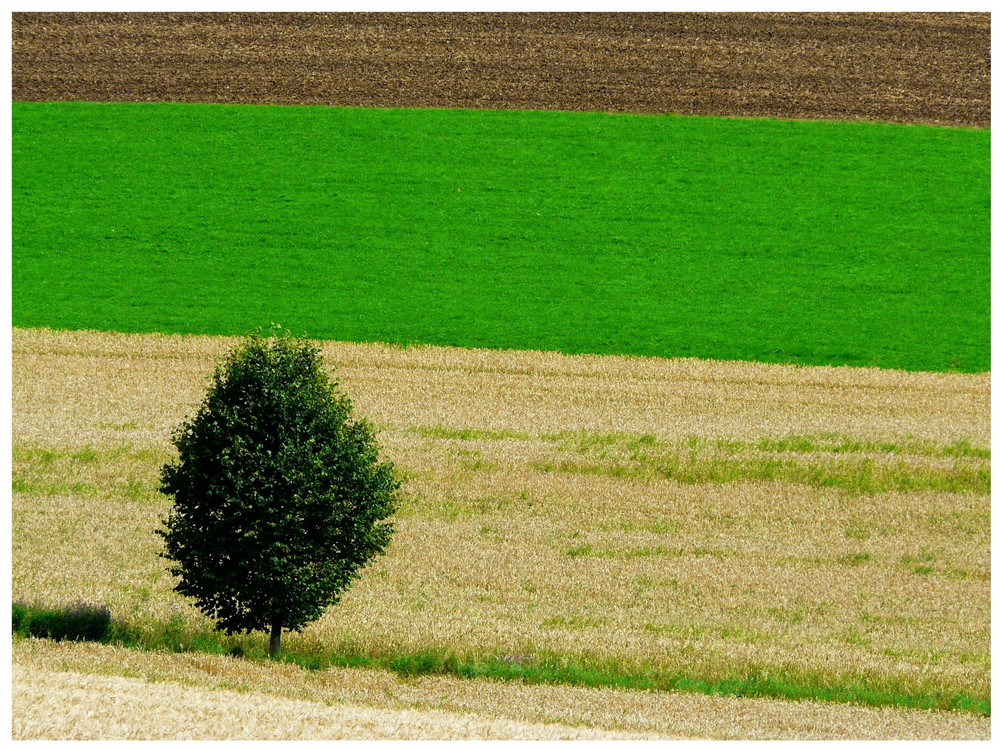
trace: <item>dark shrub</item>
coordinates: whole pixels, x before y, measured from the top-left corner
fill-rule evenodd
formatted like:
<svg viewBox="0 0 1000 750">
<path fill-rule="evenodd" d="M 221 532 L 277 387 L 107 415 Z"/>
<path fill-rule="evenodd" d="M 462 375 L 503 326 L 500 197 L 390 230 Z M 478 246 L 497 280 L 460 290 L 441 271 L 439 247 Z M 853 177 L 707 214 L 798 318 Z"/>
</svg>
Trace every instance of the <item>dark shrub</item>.
<svg viewBox="0 0 1000 750">
<path fill-rule="evenodd" d="M 109 607 L 80 601 L 60 609 L 35 608 L 24 606 L 20 616 L 20 624 L 26 623 L 27 634 L 34 637 L 58 640 L 79 640 L 100 641 L 107 633 L 111 620 Z"/>
<path fill-rule="evenodd" d="M 27 626 L 28 634 L 37 638 L 52 638 L 57 640 L 61 639 L 64 631 L 62 624 L 62 619 L 59 613 L 55 611 L 46 609 L 37 609 L 28 613 Z"/>
<path fill-rule="evenodd" d="M 65 638 L 76 640 L 100 641 L 107 633 L 111 620 L 110 610 L 107 606 L 90 604 L 79 600 L 64 611 L 65 621 Z"/>
<path fill-rule="evenodd" d="M 20 632 L 22 625 L 24 624 L 28 614 L 28 606 L 22 602 L 13 602 L 12 607 L 12 628 L 13 632 Z"/>
</svg>

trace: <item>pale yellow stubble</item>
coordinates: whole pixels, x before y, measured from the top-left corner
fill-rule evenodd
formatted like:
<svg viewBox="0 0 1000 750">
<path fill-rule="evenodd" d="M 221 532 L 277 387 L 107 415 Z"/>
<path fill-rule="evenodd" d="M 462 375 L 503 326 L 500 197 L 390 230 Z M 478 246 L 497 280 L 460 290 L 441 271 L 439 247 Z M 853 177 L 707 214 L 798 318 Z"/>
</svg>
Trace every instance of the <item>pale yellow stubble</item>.
<svg viewBox="0 0 1000 750">
<path fill-rule="evenodd" d="M 562 446 L 539 437 L 581 429 L 675 437 L 736 438 L 841 432 L 849 437 L 889 441 L 910 436 L 943 445 L 958 440 L 989 445 L 989 376 L 594 357 L 434 348 L 400 349 L 381 345 L 325 344 L 324 351 L 362 413 L 380 425 L 387 454 L 411 476 L 392 549 L 349 592 L 342 604 L 297 637 L 324 647 L 347 638 L 370 652 L 446 648 L 462 652 L 491 651 L 529 658 L 541 650 L 631 664 L 649 661 L 704 674 L 728 674 L 759 664 L 835 677 L 868 676 L 903 686 L 985 691 L 989 683 L 989 498 L 981 495 L 925 492 L 863 494 L 770 482 L 682 485 L 672 482 L 537 471 L 532 464 L 561 457 Z M 234 341 L 210 338 L 14 331 L 14 444 L 64 450 L 50 466 L 32 464 L 28 479 L 58 490 L 16 493 L 14 505 L 14 595 L 51 602 L 89 596 L 130 617 L 166 620 L 178 610 L 199 621 L 171 590 L 152 532 L 168 505 L 153 491 L 160 462 L 170 456 L 169 433 L 200 402 L 215 359 Z M 534 440 L 440 440 L 408 429 L 437 426 L 524 433 Z M 147 449 L 146 457 L 87 463 L 64 457 L 88 444 L 109 451 Z M 945 464 L 952 459 L 906 457 L 919 467 Z M 134 493 L 121 480 L 141 483 Z"/>
<path fill-rule="evenodd" d="M 142 679 L 63 672 L 51 672 L 15 664 L 13 688 L 13 739 L 40 740 L 430 740 L 626 740 L 667 738 L 553 724 L 533 724 L 507 719 L 433 710 L 373 708 L 349 703 L 332 705 L 260 694 L 198 688 L 171 683 L 149 683 Z"/>
<path fill-rule="evenodd" d="M 26 671 L 17 674 L 46 675 L 56 671 L 157 680 L 153 685 L 141 685 L 143 690 L 166 681 L 208 690 L 221 688 L 322 704 L 366 706 L 383 711 L 438 709 L 427 717 L 446 718 L 453 714 L 500 718 L 529 725 L 547 724 L 557 731 L 568 726 L 578 731 L 601 729 L 633 735 L 673 735 L 686 738 L 737 739 L 988 739 L 991 720 L 962 713 L 863 707 L 841 704 L 777 701 L 684 694 L 521 684 L 439 677 L 404 679 L 383 671 L 358 669 L 311 672 L 286 664 L 264 664 L 205 654 L 165 654 L 89 644 L 30 640 L 13 644 L 14 662 Z M 69 677 L 70 682 L 79 685 L 79 677 Z"/>
<path fill-rule="evenodd" d="M 654 434 L 667 438 L 688 436 L 744 438 L 757 436 L 840 432 L 860 437 L 911 436 L 943 442 L 968 439 L 987 446 L 989 441 L 989 376 L 724 362 L 427 347 L 402 349 L 385 345 L 327 342 L 322 351 L 362 413 L 376 423 L 516 430 L 534 434 L 572 430 L 617 431 Z M 174 427 L 198 405 L 215 359 L 234 343 L 233 338 L 114 334 L 15 329 L 13 333 L 14 438 L 81 444 L 105 441 L 163 445 Z"/>
</svg>

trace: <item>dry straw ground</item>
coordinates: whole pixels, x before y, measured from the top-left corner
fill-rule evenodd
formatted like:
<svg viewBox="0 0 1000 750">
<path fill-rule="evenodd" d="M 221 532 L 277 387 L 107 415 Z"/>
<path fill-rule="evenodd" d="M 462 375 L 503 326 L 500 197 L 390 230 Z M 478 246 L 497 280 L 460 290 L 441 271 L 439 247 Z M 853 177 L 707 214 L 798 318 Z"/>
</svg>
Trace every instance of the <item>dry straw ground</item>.
<svg viewBox="0 0 1000 750">
<path fill-rule="evenodd" d="M 352 106 L 579 110 L 893 121 L 988 127 L 990 107 L 990 22 L 988 13 L 826 13 L 304 14 L 14 13 L 13 18 L 13 100 L 158 101 L 305 104 Z"/>
<path fill-rule="evenodd" d="M 739 674 L 756 667 L 792 679 L 862 680 L 908 690 L 989 694 L 989 376 L 432 348 L 326 343 L 323 352 L 362 414 L 378 425 L 385 450 L 410 477 L 394 545 L 335 609 L 288 644 L 352 647 L 374 655 L 434 649 L 461 654 L 492 653 L 523 661 L 545 652 L 627 667 L 649 663 L 707 677 Z M 152 531 L 167 506 L 154 490 L 159 466 L 170 457 L 168 434 L 200 402 L 214 359 L 233 342 L 223 338 L 13 331 L 14 597 L 56 603 L 82 598 L 110 605 L 115 616 L 154 626 L 172 620 L 201 628 L 203 618 L 173 593 Z M 747 702 L 718 702 L 688 721 L 652 718 L 661 697 L 634 706 L 644 720 L 621 723 L 598 713 L 592 723 L 607 729 L 718 736 L 955 737 L 988 733 L 988 719 L 917 712 L 875 712 L 891 721 L 846 720 L 830 706 L 798 718 L 756 700 L 760 725 L 740 723 Z M 588 720 L 526 713 L 500 696 L 495 704 L 474 703 L 470 710 L 527 722 Z M 43 649 L 31 651 L 34 668 L 102 671 Z M 140 666 L 126 676 L 147 676 Z"/>
<path fill-rule="evenodd" d="M 508 719 L 430 709 L 401 709 L 283 698 L 261 693 L 183 686 L 176 683 L 150 683 L 145 679 L 50 671 L 16 664 L 14 668 L 13 716 L 13 739 L 54 740 L 421 740 L 475 739 L 480 740 L 611 740 L 670 739 L 659 735 L 601 731 L 597 729 L 555 724 L 532 724 Z"/>
<path fill-rule="evenodd" d="M 435 676 L 405 679 L 384 671 L 358 669 L 309 672 L 287 664 L 260 664 L 216 655 L 149 653 L 96 645 L 34 640 L 15 644 L 14 659 L 19 693 L 15 693 L 16 730 L 32 736 L 67 737 L 53 730 L 62 719 L 39 714 L 29 720 L 30 702 L 48 700 L 30 681 L 56 680 L 55 669 L 69 673 L 58 684 L 102 688 L 100 680 L 86 681 L 92 677 L 127 677 L 142 681 L 129 686 L 139 694 L 166 683 L 198 688 L 201 710 L 211 710 L 215 700 L 207 691 L 224 690 L 253 695 L 262 703 L 272 696 L 327 706 L 365 706 L 384 711 L 428 711 L 439 721 L 458 714 L 494 726 L 531 725 L 533 738 L 550 738 L 557 733 L 583 737 L 596 729 L 638 736 L 729 739 L 880 739 L 888 737 L 899 739 L 983 739 L 989 737 L 990 719 L 951 712 L 879 709 L 840 704 L 724 698 L 717 696 L 516 684 Z M 93 713 L 93 698 L 85 691 L 74 695 Z M 94 726 L 94 735 L 108 736 L 112 721 Z M 453 731 L 455 724 L 445 721 L 441 732 Z M 62 713 L 75 704 L 66 700 L 58 709 Z M 132 728 L 146 727 L 139 718 Z M 415 722 L 418 728 L 426 728 L 426 723 Z M 343 729 L 330 726 L 331 734 Z"/>
</svg>

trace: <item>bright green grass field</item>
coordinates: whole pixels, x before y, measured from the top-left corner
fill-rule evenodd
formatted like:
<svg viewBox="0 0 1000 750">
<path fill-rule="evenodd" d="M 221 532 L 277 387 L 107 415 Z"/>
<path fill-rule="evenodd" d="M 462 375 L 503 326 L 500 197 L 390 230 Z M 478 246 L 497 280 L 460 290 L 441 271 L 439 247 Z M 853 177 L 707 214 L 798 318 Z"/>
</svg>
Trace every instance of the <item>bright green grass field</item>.
<svg viewBox="0 0 1000 750">
<path fill-rule="evenodd" d="M 582 113 L 160 104 L 18 103 L 13 104 L 13 322 L 15 326 L 238 334 L 275 322 L 315 338 L 826 364 L 874 365 L 915 370 L 989 370 L 989 131 L 921 126 Z"/>
</svg>

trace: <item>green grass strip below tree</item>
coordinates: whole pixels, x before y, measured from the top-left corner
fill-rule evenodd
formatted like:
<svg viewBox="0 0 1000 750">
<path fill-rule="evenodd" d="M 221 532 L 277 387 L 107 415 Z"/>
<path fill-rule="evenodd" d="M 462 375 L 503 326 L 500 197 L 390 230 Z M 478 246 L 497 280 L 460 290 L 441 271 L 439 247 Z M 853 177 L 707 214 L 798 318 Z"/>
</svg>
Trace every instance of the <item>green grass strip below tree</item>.
<svg viewBox="0 0 1000 750">
<path fill-rule="evenodd" d="M 940 692 L 914 693 L 883 686 L 847 681 L 834 683 L 817 676 L 793 680 L 750 671 L 744 675 L 720 679 L 705 679 L 651 667 L 639 670 L 608 662 L 592 663 L 567 659 L 555 653 L 528 661 L 505 655 L 484 654 L 466 658 L 432 651 L 403 654 L 372 655 L 345 648 L 318 651 L 298 650 L 293 646 L 279 653 L 278 659 L 313 671 L 339 667 L 384 669 L 405 677 L 445 675 L 469 679 L 489 679 L 527 683 L 643 690 L 675 691 L 725 696 L 857 703 L 868 706 L 963 711 L 990 717 L 991 711 L 990 697 Z M 268 658 L 265 641 L 250 636 L 233 638 L 211 630 L 192 630 L 179 620 L 154 627 L 118 622 L 106 615 L 107 609 L 80 603 L 63 608 L 13 602 L 13 638 L 54 636 L 59 639 L 88 640 L 144 650 L 215 653 L 266 662 Z"/>
<path fill-rule="evenodd" d="M 990 369 L 990 131 L 913 125 L 585 113 L 140 103 L 15 103 L 12 124 L 12 316 L 14 326 L 239 335 L 274 321 L 312 338 L 583 352 L 978 372 Z"/>
</svg>

